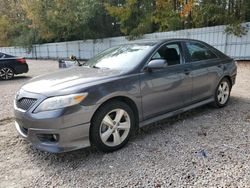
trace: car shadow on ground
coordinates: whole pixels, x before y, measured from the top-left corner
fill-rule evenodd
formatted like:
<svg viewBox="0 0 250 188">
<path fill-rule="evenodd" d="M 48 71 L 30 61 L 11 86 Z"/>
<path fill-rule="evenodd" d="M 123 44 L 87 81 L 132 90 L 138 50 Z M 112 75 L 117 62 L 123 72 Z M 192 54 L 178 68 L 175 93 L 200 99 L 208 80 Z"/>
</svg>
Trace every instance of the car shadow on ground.
<svg viewBox="0 0 250 188">
<path fill-rule="evenodd" d="M 21 80 L 19 81 L 23 81 L 22 80 L 26 81 L 32 78 L 31 76 L 15 76 L 15 77 L 9 80 L 2 80 L 1 78 L 0 83 L 7 83 L 17 81 Z"/>
<path fill-rule="evenodd" d="M 32 153 L 31 157 L 35 162 L 39 163 L 43 162 L 47 163 L 52 164 L 55 168 L 61 166 L 61 163 L 67 163 L 69 166 L 74 168 L 75 164 L 84 164 L 93 159 L 97 161 L 102 159 L 104 155 L 114 156 L 118 152 L 123 152 L 122 150 L 128 151 L 128 149 L 132 144 L 138 140 L 142 140 L 147 138 L 147 136 L 160 134 L 160 132 L 174 131 L 171 129 L 175 129 L 175 124 L 182 121 L 191 120 L 198 116 L 207 115 L 216 110 L 222 110 L 232 106 L 238 105 L 246 102 L 250 104 L 250 100 L 242 98 L 236 97 L 231 97 L 227 107 L 218 109 L 209 104 L 197 108 L 183 113 L 154 123 L 141 128 L 137 134 L 131 138 L 131 140 L 124 148 L 115 152 L 106 154 L 99 151 L 93 147 L 86 148 L 74 151 L 63 153 L 55 154 L 41 151 L 35 148 L 30 144 L 25 144 L 27 154 Z"/>
<path fill-rule="evenodd" d="M 11 80 L 25 80 L 33 78 L 30 76 L 16 76 Z"/>
</svg>

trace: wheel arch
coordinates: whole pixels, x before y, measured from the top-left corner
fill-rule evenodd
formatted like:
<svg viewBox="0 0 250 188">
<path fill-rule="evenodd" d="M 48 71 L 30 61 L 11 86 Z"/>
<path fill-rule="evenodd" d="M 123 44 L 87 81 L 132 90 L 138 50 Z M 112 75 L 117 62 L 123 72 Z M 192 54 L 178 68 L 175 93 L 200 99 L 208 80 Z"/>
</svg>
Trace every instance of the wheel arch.
<svg viewBox="0 0 250 188">
<path fill-rule="evenodd" d="M 3 62 L 0 63 L 0 68 L 8 68 L 12 69 L 15 74 L 16 72 L 15 65 L 14 67 L 12 63 L 9 63 L 5 61 Z"/>
<path fill-rule="evenodd" d="M 135 115 L 136 123 L 135 122 L 136 127 L 136 131 L 138 130 L 139 126 L 139 122 L 140 116 L 138 107 L 135 101 L 129 97 L 127 96 L 117 95 L 119 96 L 114 96 L 107 99 L 100 104 L 94 112 L 91 118 L 91 121 L 89 122 L 92 122 L 94 117 L 100 108 L 108 103 L 112 101 L 120 101 L 126 103 L 130 108 L 131 106 L 131 108 Z"/>
<path fill-rule="evenodd" d="M 229 75 L 225 75 L 220 81 L 225 78 L 228 79 L 228 80 L 230 84 L 230 88 L 232 88 L 233 84 L 232 86 L 232 80 L 230 76 Z"/>
<path fill-rule="evenodd" d="M 232 80 L 230 76 L 231 75 L 225 74 L 227 75 L 223 75 L 219 80 L 216 87 L 217 87 L 220 82 L 224 79 L 226 79 L 224 78 L 228 79 L 228 80 L 230 84 L 230 89 L 231 89 L 233 85 L 232 84 Z"/>
<path fill-rule="evenodd" d="M 216 88 L 214 95 L 214 99 L 213 106 L 217 108 L 220 108 L 225 106 L 229 100 L 230 96 L 230 92 L 232 87 L 232 81 L 230 75 L 225 75 L 220 78 L 218 82 Z M 228 81 L 230 86 L 228 87 L 230 87 L 229 90 L 228 98 L 227 98 L 226 102 L 222 103 L 223 104 L 219 103 L 217 96 L 218 94 L 217 95 L 218 88 L 223 79 L 229 80 Z"/>
</svg>

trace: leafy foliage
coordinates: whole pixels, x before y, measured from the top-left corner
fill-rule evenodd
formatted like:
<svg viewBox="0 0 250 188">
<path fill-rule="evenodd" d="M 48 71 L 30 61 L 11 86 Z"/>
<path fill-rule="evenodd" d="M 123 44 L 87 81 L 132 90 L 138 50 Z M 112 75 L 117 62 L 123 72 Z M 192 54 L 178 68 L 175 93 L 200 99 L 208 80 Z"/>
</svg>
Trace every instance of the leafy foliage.
<svg viewBox="0 0 250 188">
<path fill-rule="evenodd" d="M 35 43 L 51 42 L 55 42 L 73 40 L 82 40 L 90 38 L 99 38 L 111 36 L 116 36 L 120 35 L 120 30 L 112 25 L 115 19 L 108 15 L 104 5 L 104 1 L 88 0 L 75 0 L 73 1 L 69 0 L 0 0 L 0 31 L 2 34 L 0 37 L 0 46 L 17 45 L 28 47 Z"/>
<path fill-rule="evenodd" d="M 29 22 L 26 18 L 25 20 L 25 15 L 21 7 L 20 0 L 2 0 L 0 3 L 0 34 L 1 32 L 0 39 L 0 44 L 3 46 L 13 45 L 26 43 L 30 43 L 29 35 L 30 31 L 28 27 L 28 22 Z"/>
<path fill-rule="evenodd" d="M 178 6 L 180 6 L 179 2 L 176 1 L 176 5 L 175 3 L 173 4 L 172 0 L 156 0 L 155 9 L 153 18 L 153 22 L 158 25 L 159 29 L 157 30 L 162 31 L 173 30 L 177 30 L 182 28 L 181 19 L 178 12 L 177 7 Z"/>
<path fill-rule="evenodd" d="M 246 30 L 242 27 L 240 23 L 250 20 L 250 0 L 98 0 L 24 0 L 0 0 L 0 46 L 20 45 L 30 48 L 34 43 L 55 42 L 73 40 L 84 40 L 90 38 L 102 38 L 123 35 L 128 35 L 130 39 L 134 39 L 146 33 L 161 31 L 165 31 L 199 27 L 203 27 L 228 24 L 226 32 L 233 35 L 241 36 L 245 34 Z"/>
<path fill-rule="evenodd" d="M 125 34 L 126 35 L 130 35 L 132 38 L 137 37 L 143 34 L 154 31 L 153 30 L 152 15 L 154 7 L 153 1 L 151 0 L 128 0 L 115 5 L 113 5 L 106 3 L 105 6 L 111 16 L 112 16 L 119 20 L 121 32 Z"/>
</svg>

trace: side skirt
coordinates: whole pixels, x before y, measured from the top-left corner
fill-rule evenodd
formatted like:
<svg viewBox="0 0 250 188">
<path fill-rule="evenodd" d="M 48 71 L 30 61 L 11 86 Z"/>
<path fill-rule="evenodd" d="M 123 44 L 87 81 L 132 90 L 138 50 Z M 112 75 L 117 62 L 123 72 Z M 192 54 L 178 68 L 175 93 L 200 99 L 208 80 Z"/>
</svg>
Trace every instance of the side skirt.
<svg viewBox="0 0 250 188">
<path fill-rule="evenodd" d="M 187 111 L 198 107 L 212 102 L 215 100 L 212 98 L 208 98 L 210 99 L 207 99 L 203 101 L 196 103 L 180 109 L 161 115 L 148 119 L 139 123 L 139 127 L 143 127 L 144 126 L 160 120 L 168 118 L 176 115 Z"/>
</svg>

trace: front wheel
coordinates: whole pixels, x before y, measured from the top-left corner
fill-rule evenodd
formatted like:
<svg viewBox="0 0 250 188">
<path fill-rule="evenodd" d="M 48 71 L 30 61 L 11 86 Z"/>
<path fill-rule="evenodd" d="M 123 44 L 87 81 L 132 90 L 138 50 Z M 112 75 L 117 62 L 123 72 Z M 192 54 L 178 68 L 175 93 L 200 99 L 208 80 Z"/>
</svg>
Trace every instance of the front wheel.
<svg viewBox="0 0 250 188">
<path fill-rule="evenodd" d="M 119 101 L 111 101 L 100 108 L 97 112 L 93 118 L 90 130 L 90 135 L 91 143 L 95 146 L 100 150 L 106 152 L 111 152 L 119 149 L 127 143 L 129 138 L 131 134 L 134 130 L 135 124 L 135 119 L 134 114 L 132 110 L 126 103 Z"/>
<path fill-rule="evenodd" d="M 215 94 L 215 103 L 214 101 L 215 106 L 220 108 L 226 106 L 227 102 L 229 101 L 231 89 L 231 85 L 228 79 L 227 78 L 223 78 L 220 82 L 216 89 Z"/>
</svg>

